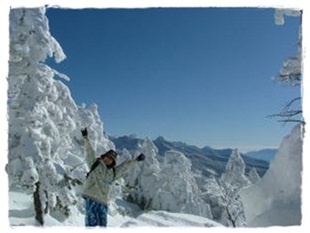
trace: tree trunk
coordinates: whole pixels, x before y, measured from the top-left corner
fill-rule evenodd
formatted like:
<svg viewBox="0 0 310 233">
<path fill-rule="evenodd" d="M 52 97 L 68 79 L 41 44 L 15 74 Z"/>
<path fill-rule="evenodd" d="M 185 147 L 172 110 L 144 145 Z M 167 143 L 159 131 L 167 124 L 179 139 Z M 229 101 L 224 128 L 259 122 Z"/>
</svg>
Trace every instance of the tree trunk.
<svg viewBox="0 0 310 233">
<path fill-rule="evenodd" d="M 226 208 L 226 212 L 228 216 L 228 219 L 232 224 L 235 229 L 236 225 L 236 224 L 232 216 L 232 215 L 229 210 L 229 206 L 224 207 Z"/>
<path fill-rule="evenodd" d="M 40 182 L 38 181 L 35 185 L 35 190 L 33 194 L 34 203 L 35 217 L 35 218 L 40 225 L 42 226 L 44 225 L 44 221 L 43 217 L 44 213 L 43 213 L 41 200 L 40 195 Z"/>
</svg>

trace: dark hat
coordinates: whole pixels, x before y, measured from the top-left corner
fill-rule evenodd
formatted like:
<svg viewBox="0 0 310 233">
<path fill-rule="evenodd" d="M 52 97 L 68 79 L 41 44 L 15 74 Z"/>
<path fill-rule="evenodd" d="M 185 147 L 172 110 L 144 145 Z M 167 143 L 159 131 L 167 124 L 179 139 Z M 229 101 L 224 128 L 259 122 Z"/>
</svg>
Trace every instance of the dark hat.
<svg viewBox="0 0 310 233">
<path fill-rule="evenodd" d="M 108 156 L 113 159 L 113 164 L 111 165 L 112 167 L 116 165 L 116 161 L 117 153 L 113 150 L 112 149 L 106 152 L 106 153 L 101 155 L 101 159 L 102 159 L 106 156 Z"/>
</svg>

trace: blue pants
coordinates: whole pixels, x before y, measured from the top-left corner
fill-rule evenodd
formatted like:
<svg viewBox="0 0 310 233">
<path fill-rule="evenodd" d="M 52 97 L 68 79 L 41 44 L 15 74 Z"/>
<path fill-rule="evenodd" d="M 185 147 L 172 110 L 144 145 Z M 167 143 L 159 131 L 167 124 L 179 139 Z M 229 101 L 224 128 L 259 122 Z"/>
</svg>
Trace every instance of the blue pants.
<svg viewBox="0 0 310 233">
<path fill-rule="evenodd" d="M 86 211 L 85 220 L 85 226 L 90 227 L 99 226 L 106 227 L 107 225 L 107 217 L 108 209 L 107 205 L 106 205 L 99 203 L 87 198 L 85 198 Z"/>
</svg>

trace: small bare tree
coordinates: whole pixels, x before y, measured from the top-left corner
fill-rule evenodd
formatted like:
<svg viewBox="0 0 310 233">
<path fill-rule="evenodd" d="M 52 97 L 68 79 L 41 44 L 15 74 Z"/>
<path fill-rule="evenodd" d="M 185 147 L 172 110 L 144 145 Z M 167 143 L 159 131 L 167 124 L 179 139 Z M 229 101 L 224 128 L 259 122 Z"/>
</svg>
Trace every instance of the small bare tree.
<svg viewBox="0 0 310 233">
<path fill-rule="evenodd" d="M 280 83 L 288 84 L 295 87 L 295 86 L 300 87 L 302 82 L 302 71 L 301 67 L 302 61 L 302 36 L 301 27 L 300 27 L 298 43 L 298 50 L 297 55 L 293 56 L 289 58 L 284 61 L 281 69 L 277 75 L 272 78 L 274 80 Z M 303 111 L 302 110 L 302 103 L 301 105 L 302 100 L 301 95 L 287 102 L 279 113 L 270 115 L 267 117 L 274 117 L 281 118 L 277 121 L 286 123 L 289 122 L 298 122 L 304 124 L 306 124 L 302 116 Z M 302 23 L 302 10 L 298 11 L 290 10 L 285 10 L 279 9 L 281 10 L 276 10 L 275 14 L 276 24 L 284 24 L 284 15 L 293 16 L 299 16 Z M 278 19 L 282 17 L 282 20 L 278 20 Z"/>
<path fill-rule="evenodd" d="M 216 200 L 218 204 L 221 209 L 221 221 L 228 226 L 236 227 L 245 226 L 245 220 L 244 211 L 242 203 L 238 194 L 239 189 L 230 185 L 225 182 L 220 178 L 217 178 L 213 176 L 207 180 L 206 192 L 211 198 Z"/>
</svg>

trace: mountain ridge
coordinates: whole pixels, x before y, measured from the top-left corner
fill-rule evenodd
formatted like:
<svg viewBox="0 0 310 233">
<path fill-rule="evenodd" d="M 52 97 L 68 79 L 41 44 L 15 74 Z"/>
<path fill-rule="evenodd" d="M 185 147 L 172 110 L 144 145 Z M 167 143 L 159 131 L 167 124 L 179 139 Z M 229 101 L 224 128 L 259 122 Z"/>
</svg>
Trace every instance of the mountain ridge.
<svg viewBox="0 0 310 233">
<path fill-rule="evenodd" d="M 163 157 L 165 153 L 170 150 L 175 150 L 183 153 L 187 158 L 191 160 L 192 164 L 193 170 L 200 170 L 207 176 L 212 175 L 210 174 L 220 176 L 225 170 L 227 162 L 231 154 L 233 149 L 229 148 L 223 149 L 215 149 L 209 146 L 205 146 L 201 148 L 197 146 L 188 144 L 184 142 L 176 141 L 170 141 L 162 136 L 158 136 L 155 140 L 152 140 L 158 150 L 158 155 Z M 121 137 L 110 136 L 111 141 L 115 144 L 116 149 L 120 151 L 126 148 L 129 152 L 133 153 L 139 149 L 139 145 L 145 140 L 140 138 L 139 138 L 134 135 L 126 136 L 119 136 Z M 257 154 L 253 153 L 248 156 L 248 153 L 240 153 L 246 165 L 246 172 L 250 172 L 250 169 L 255 168 L 260 176 L 263 176 L 267 170 L 269 166 L 269 160 L 257 159 L 258 151 Z M 266 157 L 270 158 L 272 149 Z"/>
</svg>

